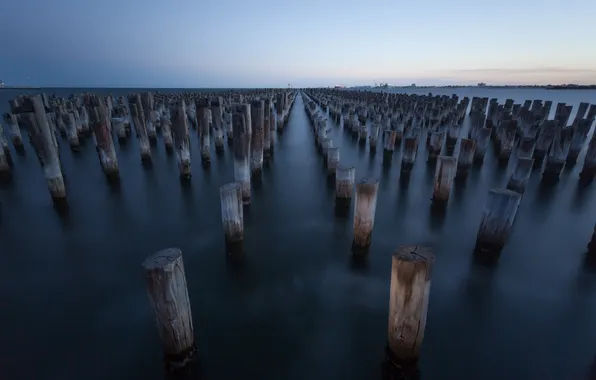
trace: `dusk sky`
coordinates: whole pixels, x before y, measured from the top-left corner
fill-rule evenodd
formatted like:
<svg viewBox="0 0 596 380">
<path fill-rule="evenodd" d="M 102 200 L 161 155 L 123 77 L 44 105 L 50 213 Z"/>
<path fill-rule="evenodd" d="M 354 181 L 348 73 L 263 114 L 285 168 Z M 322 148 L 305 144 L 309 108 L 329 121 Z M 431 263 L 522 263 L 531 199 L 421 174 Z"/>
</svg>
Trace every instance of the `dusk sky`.
<svg viewBox="0 0 596 380">
<path fill-rule="evenodd" d="M 7 85 L 109 87 L 284 87 L 288 86 L 369 85 L 382 81 L 397 85 L 474 84 L 481 81 L 490 84 L 596 83 L 596 0 L 502 0 L 492 1 L 466 0 L 372 0 L 366 1 L 344 0 L 250 0 L 218 0 L 214 1 L 190 0 L 157 1 L 153 0 L 97 1 L 75 0 L 40 0 L 18 1 L 1 1 L 0 44 L 0 77 Z"/>
</svg>

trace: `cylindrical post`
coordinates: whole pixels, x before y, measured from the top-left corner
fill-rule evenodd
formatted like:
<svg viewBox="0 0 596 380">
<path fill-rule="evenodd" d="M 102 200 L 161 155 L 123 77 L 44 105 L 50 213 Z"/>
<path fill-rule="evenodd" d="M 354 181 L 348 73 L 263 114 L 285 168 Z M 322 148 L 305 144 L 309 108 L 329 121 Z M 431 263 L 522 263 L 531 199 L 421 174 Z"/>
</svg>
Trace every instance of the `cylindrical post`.
<svg viewBox="0 0 596 380">
<path fill-rule="evenodd" d="M 379 136 L 380 132 L 380 125 L 376 123 L 371 126 L 371 131 L 369 141 L 371 151 L 375 151 L 376 149 Z"/>
<path fill-rule="evenodd" d="M 11 138 L 16 151 L 20 151 L 23 149 L 23 145 L 22 136 L 16 115 L 11 113 L 4 113 L 3 117 L 5 124 L 9 127 Z"/>
<path fill-rule="evenodd" d="M 436 207 L 443 207 L 447 204 L 455 175 L 457 163 L 455 158 L 451 156 L 439 156 L 437 160 L 434 179 L 434 185 L 432 199 L 432 205 Z"/>
<path fill-rule="evenodd" d="M 264 111 L 263 134 L 263 154 L 265 160 L 269 159 L 271 155 L 271 138 L 272 140 L 271 127 L 270 129 L 272 115 L 271 114 L 271 102 L 269 98 L 265 98 L 263 107 Z"/>
<path fill-rule="evenodd" d="M 189 180 L 191 177 L 191 165 L 190 142 L 185 103 L 181 101 L 173 104 L 171 112 L 172 128 L 173 141 L 181 180 Z"/>
<path fill-rule="evenodd" d="M 166 362 L 174 368 L 184 367 L 195 354 L 194 336 L 192 316 L 181 249 L 176 248 L 169 248 L 154 253 L 145 259 L 142 264 L 148 294 L 159 335 L 162 341 Z"/>
<path fill-rule="evenodd" d="M 396 134 L 394 130 L 388 129 L 389 130 L 385 130 L 384 141 L 384 153 L 388 155 L 392 154 L 395 148 Z"/>
<path fill-rule="evenodd" d="M 235 249 L 234 248 L 243 241 L 244 235 L 242 191 L 241 186 L 235 182 L 224 185 L 220 187 L 220 193 L 222 220 L 227 252 L 230 253 L 234 253 Z"/>
<path fill-rule="evenodd" d="M 66 191 L 58 153 L 54 141 L 54 134 L 49 125 L 41 96 L 35 95 L 30 98 L 34 111 L 34 117 L 37 125 L 41 133 L 43 147 L 42 158 L 44 172 L 47 182 L 50 194 L 55 204 L 63 204 L 66 200 Z"/>
<path fill-rule="evenodd" d="M 388 331 L 388 346 L 390 359 L 397 364 L 408 364 L 415 365 L 419 357 L 425 331 L 430 291 L 432 269 L 434 262 L 434 255 L 431 247 L 417 246 L 400 246 L 392 255 Z"/>
<path fill-rule="evenodd" d="M 200 99 L 195 103 L 196 107 L 198 128 L 200 144 L 201 157 L 203 164 L 210 164 L 210 136 L 209 125 L 210 111 L 208 107 L 208 99 Z"/>
<path fill-rule="evenodd" d="M 376 210 L 379 181 L 372 179 L 362 179 L 356 186 L 354 221 L 354 233 L 353 248 L 360 250 L 365 250 L 370 246 L 372 239 L 372 234 Z"/>
<path fill-rule="evenodd" d="M 507 189 L 515 191 L 519 193 L 524 193 L 527 183 L 530 177 L 533 166 L 534 160 L 530 157 L 521 157 L 518 158 L 514 172 L 511 175 L 507 185 Z"/>
<path fill-rule="evenodd" d="M 171 127 L 170 115 L 164 115 L 162 116 L 161 117 L 161 123 L 162 135 L 165 148 L 166 152 L 171 153 L 173 150 L 173 137 Z"/>
<path fill-rule="evenodd" d="M 248 133 L 248 127 L 246 123 L 245 111 L 243 105 L 235 105 L 233 108 L 232 120 L 233 124 L 234 140 L 233 150 L 234 154 L 234 175 L 235 179 L 240 185 L 242 189 L 242 198 L 244 204 L 250 204 L 251 200 L 250 166 L 249 163 L 250 139 L 251 137 Z"/>
<path fill-rule="evenodd" d="M 251 101 L 251 118 L 252 122 L 251 151 L 251 171 L 253 175 L 257 175 L 261 173 L 263 165 L 263 159 L 264 125 L 264 115 L 265 113 L 263 100 L 258 99 Z"/>
<path fill-rule="evenodd" d="M 460 180 L 464 180 L 467 178 L 469 170 L 473 162 L 475 147 L 475 141 L 471 139 L 460 139 L 460 148 L 457 163 L 457 170 L 456 177 Z"/>
<path fill-rule="evenodd" d="M 441 153 L 441 152 L 445 138 L 445 132 L 431 132 L 430 135 L 428 150 L 428 155 L 427 162 L 434 162 Z"/>
<path fill-rule="evenodd" d="M 335 195 L 336 205 L 339 207 L 347 207 L 350 205 L 355 184 L 355 167 L 336 167 L 336 182 Z"/>
<path fill-rule="evenodd" d="M 104 105 L 102 99 L 96 97 L 90 98 L 90 122 L 93 130 L 100 162 L 106 176 L 111 179 L 118 178 L 119 174 L 118 162 L 110 131 L 110 121 L 107 114 L 107 110 Z"/>
<path fill-rule="evenodd" d="M 73 113 L 71 112 L 66 115 L 64 121 L 67 126 L 67 136 L 69 143 L 71 149 L 75 151 L 79 149 L 79 140 L 77 127 L 75 118 Z"/>
<path fill-rule="evenodd" d="M 402 158 L 401 169 L 402 174 L 409 174 L 413 167 L 415 160 L 417 151 L 418 143 L 418 136 L 410 136 L 404 139 L 404 150 Z"/>
<path fill-rule="evenodd" d="M 138 138 L 141 157 L 141 159 L 144 164 L 148 164 L 152 162 L 152 157 L 150 143 L 149 138 L 141 110 L 139 110 L 138 105 L 138 101 L 137 104 L 132 104 L 130 105 L 131 113 L 136 132 L 137 138 Z"/>
<path fill-rule="evenodd" d="M 146 92 L 141 94 L 140 95 L 140 100 L 139 104 L 140 108 L 139 110 L 143 113 L 143 118 L 145 122 L 144 126 L 146 130 L 147 136 L 150 142 L 156 142 L 156 127 L 151 117 L 151 113 L 153 110 L 154 103 L 153 100 L 153 94 L 150 92 Z"/>
<path fill-rule="evenodd" d="M 492 133 L 492 128 L 482 128 L 478 130 L 478 131 L 475 137 L 476 145 L 474 156 L 474 161 L 478 163 L 482 163 L 484 159 L 485 154 L 488 147 L 489 140 Z"/>
<path fill-rule="evenodd" d="M 0 124 L 0 180 L 10 180 L 12 177 L 10 160 L 10 156 L 8 155 L 6 150 L 3 148 L 4 138 L 2 127 Z M 1 221 L 1 214 L 0 216 Z M 1 209 L 0 212 L 1 213 Z"/>
<path fill-rule="evenodd" d="M 511 190 L 501 189 L 491 189 L 484 209 L 476 241 L 476 250 L 482 252 L 496 253 L 500 252 L 509 237 L 522 197 L 520 193 Z"/>
<path fill-rule="evenodd" d="M 214 135 L 214 142 L 215 148 L 217 152 L 222 152 L 224 149 L 224 125 L 222 109 L 223 105 L 223 101 L 222 97 L 215 97 L 210 100 L 210 108 L 211 112 Z"/>
<path fill-rule="evenodd" d="M 580 173 L 580 180 L 584 182 L 592 181 L 596 174 L 596 138 L 592 138 L 589 143 L 584 160 L 582 171 Z"/>
<path fill-rule="evenodd" d="M 339 164 L 340 158 L 340 151 L 339 147 L 331 147 L 327 149 L 326 154 L 326 160 L 327 174 L 330 176 L 335 176 L 337 168 Z"/>
<path fill-rule="evenodd" d="M 588 253 L 592 255 L 596 254 L 596 226 L 595 224 L 594 228 L 590 243 L 588 245 Z"/>
</svg>

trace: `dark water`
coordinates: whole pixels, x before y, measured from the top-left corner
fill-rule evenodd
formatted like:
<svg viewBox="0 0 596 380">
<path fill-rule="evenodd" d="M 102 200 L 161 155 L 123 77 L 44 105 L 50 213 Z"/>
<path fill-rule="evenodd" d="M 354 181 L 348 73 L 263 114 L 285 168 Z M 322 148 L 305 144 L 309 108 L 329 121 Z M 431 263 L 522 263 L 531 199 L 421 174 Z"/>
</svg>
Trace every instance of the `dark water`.
<svg viewBox="0 0 596 380">
<path fill-rule="evenodd" d="M 180 187 L 174 157 L 166 156 L 161 139 L 154 151 L 154 168 L 144 171 L 135 139 L 124 149 L 117 148 L 122 178 L 122 193 L 113 193 L 106 184 L 93 146 L 89 141 L 80 156 L 73 156 L 66 146 L 62 154 L 71 208 L 69 219 L 63 220 L 54 212 L 38 162 L 29 146 L 25 156 L 15 155 L 15 177 L 12 186 L 0 189 L 4 218 L 0 230 L 2 266 L 0 270 L 0 379 L 162 379 L 161 349 L 141 275 L 140 263 L 150 252 L 175 245 L 183 250 L 198 346 L 208 379 L 256 378 L 265 379 L 378 379 L 386 338 L 391 252 L 397 245 L 424 243 L 434 246 L 436 255 L 427 327 L 421 363 L 423 379 L 583 379 L 596 351 L 596 276 L 584 263 L 584 253 L 596 219 L 594 186 L 580 191 L 577 180 L 578 167 L 566 170 L 560 183 L 550 191 L 539 187 L 539 172 L 533 173 L 510 240 L 496 269 L 473 266 L 471 253 L 488 188 L 506 184 L 507 171 L 498 169 L 489 152 L 483 168 L 472 170 L 465 186 L 454 189 L 445 220 L 432 219 L 429 212 L 433 170 L 426 169 L 426 152 L 421 149 L 408 187 L 398 182 L 400 152 L 396 152 L 389 170 L 381 168 L 382 151 L 373 156 L 335 126 L 332 141 L 341 148 L 341 162 L 356 165 L 358 178 L 373 175 L 381 178 L 373 242 L 367 268 L 350 265 L 351 219 L 338 219 L 333 213 L 333 190 L 328 188 L 320 157 L 316 153 L 302 98 L 298 97 L 285 133 L 277 139 L 275 160 L 265 171 L 261 185 L 253 184 L 253 202 L 245 216 L 247 264 L 243 271 L 231 271 L 225 264 L 218 186 L 233 180 L 231 151 L 218 158 L 214 153 L 211 170 L 204 170 L 199 163 L 198 139 L 193 132 L 193 187 L 187 191 Z M 512 91 L 503 94 L 518 100 L 539 98 L 557 100 L 555 91 Z M 561 96 L 595 102 L 594 91 L 561 92 Z M 4 107 L 11 92 L 2 90 L 0 104 Z"/>
</svg>

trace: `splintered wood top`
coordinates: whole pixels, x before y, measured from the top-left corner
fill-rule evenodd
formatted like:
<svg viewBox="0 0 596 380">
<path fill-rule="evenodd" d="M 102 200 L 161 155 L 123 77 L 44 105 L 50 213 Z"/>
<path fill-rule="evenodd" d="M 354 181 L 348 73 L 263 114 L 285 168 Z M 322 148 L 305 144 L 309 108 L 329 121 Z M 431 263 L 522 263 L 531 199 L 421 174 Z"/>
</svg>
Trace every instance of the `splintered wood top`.
<svg viewBox="0 0 596 380">
<path fill-rule="evenodd" d="M 149 270 L 159 268 L 163 268 L 174 262 L 182 256 L 182 251 L 177 248 L 168 248 L 156 252 L 152 254 L 143 261 L 142 266 L 145 269 Z"/>
</svg>

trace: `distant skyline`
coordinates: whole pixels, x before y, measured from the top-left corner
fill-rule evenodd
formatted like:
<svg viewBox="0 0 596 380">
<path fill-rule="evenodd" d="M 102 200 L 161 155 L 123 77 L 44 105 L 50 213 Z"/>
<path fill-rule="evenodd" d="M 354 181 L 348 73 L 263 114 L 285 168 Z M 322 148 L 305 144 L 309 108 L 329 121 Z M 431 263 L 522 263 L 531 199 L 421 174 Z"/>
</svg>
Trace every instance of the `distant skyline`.
<svg viewBox="0 0 596 380">
<path fill-rule="evenodd" d="M 140 0 L 90 2 L 70 0 L 33 0 L 26 2 L 7 1 L 0 4 L 0 44 L 3 53 L 0 62 L 0 79 L 7 85 L 77 87 L 267 87 L 355 86 L 386 82 L 392 85 L 466 85 L 484 82 L 490 85 L 515 84 L 596 84 L 596 76 L 596 28 L 592 27 L 596 4 L 594 0 L 528 0 L 523 2 L 508 0 L 490 3 L 467 0 L 448 2 L 433 0 L 400 1 L 372 0 L 367 2 L 330 0 L 321 1 L 223 0 L 204 2 L 193 0 L 162 1 Z"/>
</svg>

